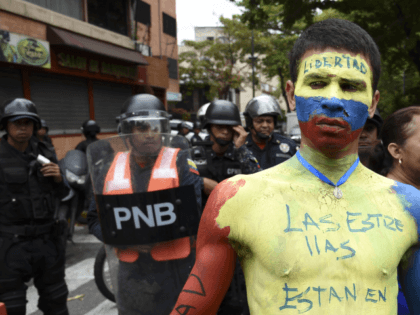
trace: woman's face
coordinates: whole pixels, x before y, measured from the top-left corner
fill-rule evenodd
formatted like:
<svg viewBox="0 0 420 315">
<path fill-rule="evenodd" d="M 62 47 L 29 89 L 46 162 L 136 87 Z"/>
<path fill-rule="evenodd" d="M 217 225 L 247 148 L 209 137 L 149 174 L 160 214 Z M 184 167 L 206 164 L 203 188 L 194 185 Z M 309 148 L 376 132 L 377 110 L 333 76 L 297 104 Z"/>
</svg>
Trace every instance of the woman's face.
<svg viewBox="0 0 420 315">
<path fill-rule="evenodd" d="M 412 121 L 406 126 L 409 137 L 404 145 L 402 149 L 402 164 L 401 166 L 404 171 L 411 176 L 414 174 L 419 174 L 415 176 L 420 176 L 420 115 L 414 115 Z"/>
</svg>

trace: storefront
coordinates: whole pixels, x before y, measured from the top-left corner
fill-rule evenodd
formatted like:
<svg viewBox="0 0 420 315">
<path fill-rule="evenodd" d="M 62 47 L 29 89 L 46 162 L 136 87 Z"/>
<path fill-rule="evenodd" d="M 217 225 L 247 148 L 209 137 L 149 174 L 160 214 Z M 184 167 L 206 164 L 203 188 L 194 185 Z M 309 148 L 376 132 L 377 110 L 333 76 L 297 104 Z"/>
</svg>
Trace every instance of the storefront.
<svg viewBox="0 0 420 315">
<path fill-rule="evenodd" d="M 32 100 L 37 106 L 40 116 L 47 121 L 59 159 L 69 150 L 73 149 L 82 140 L 80 127 L 86 119 L 95 119 L 101 127 L 101 136 L 108 136 L 117 131 L 115 117 L 120 114 L 121 105 L 131 94 L 148 92 L 146 67 L 148 63 L 139 52 L 116 46 L 47 25 L 46 41 L 27 37 L 23 35 L 0 31 L 3 56 L 0 55 L 0 103 L 10 98 L 25 97 Z M 165 102 L 165 89 L 153 88 L 154 93 Z M 21 41 L 25 41 L 26 48 L 21 48 Z M 21 57 L 26 53 L 31 59 Z"/>
</svg>

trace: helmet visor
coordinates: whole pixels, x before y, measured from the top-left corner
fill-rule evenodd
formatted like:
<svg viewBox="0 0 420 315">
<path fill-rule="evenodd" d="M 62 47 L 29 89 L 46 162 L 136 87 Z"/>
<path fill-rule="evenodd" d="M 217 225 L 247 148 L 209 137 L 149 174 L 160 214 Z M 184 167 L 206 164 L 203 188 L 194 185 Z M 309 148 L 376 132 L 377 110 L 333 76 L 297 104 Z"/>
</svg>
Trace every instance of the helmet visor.
<svg viewBox="0 0 420 315">
<path fill-rule="evenodd" d="M 124 134 L 140 133 L 144 134 L 146 133 L 157 134 L 170 133 L 170 128 L 168 119 L 161 117 L 142 117 L 136 116 L 138 117 L 133 117 L 125 119 L 121 121 L 121 133 Z"/>
</svg>

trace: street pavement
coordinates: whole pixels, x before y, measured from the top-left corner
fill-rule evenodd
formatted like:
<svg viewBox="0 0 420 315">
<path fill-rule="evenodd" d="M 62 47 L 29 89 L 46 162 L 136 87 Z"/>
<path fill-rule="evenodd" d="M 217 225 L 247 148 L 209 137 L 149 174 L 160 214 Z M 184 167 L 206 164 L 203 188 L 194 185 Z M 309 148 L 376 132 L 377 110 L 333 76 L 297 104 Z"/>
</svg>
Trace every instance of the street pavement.
<svg viewBox="0 0 420 315">
<path fill-rule="evenodd" d="M 118 313 L 115 303 L 108 300 L 99 292 L 94 281 L 94 262 L 97 254 L 102 245 L 94 236 L 88 233 L 87 225 L 75 226 L 75 234 L 73 238 L 74 244 L 68 243 L 66 257 L 66 281 L 69 292 L 69 298 L 81 295 L 84 295 L 83 299 L 78 299 L 72 300 L 67 303 L 70 315 L 117 315 Z M 42 315 L 43 313 L 37 309 L 38 297 L 39 297 L 36 289 L 32 281 L 28 284 L 27 297 L 28 302 L 26 314 L 35 315 Z"/>
</svg>

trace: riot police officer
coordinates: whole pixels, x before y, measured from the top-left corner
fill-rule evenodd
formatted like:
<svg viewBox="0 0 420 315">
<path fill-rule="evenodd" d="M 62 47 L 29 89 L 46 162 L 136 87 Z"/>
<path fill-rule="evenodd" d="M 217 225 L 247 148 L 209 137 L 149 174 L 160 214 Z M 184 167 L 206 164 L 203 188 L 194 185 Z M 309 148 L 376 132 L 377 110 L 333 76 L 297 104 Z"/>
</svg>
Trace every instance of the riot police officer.
<svg viewBox="0 0 420 315">
<path fill-rule="evenodd" d="M 193 146 L 198 142 L 200 142 L 204 140 L 200 137 L 199 132 L 201 131 L 202 127 L 201 128 L 202 124 L 199 122 L 201 121 L 195 121 L 193 126 L 193 130 L 194 134 L 191 139 L 191 143 Z"/>
<path fill-rule="evenodd" d="M 95 136 L 100 132 L 100 128 L 96 121 L 92 120 L 86 120 L 82 125 L 81 129 L 86 139 L 78 144 L 75 149 L 83 152 L 86 153 L 87 146 L 92 143 L 98 140 L 99 139 Z"/>
<path fill-rule="evenodd" d="M 281 163 L 293 156 L 296 152 L 296 143 L 292 140 L 274 132 L 277 122 L 278 116 L 282 115 L 281 110 L 277 102 L 272 96 L 266 95 L 261 95 L 250 100 L 247 105 L 244 114 L 247 127 L 250 131 L 245 143 L 248 148 L 258 160 L 263 170 Z"/>
<path fill-rule="evenodd" d="M 248 149 L 244 145 L 247 133 L 241 125 L 240 115 L 238 107 L 229 101 L 223 100 L 217 100 L 212 102 L 208 107 L 205 116 L 203 128 L 207 128 L 210 136 L 210 140 L 214 144 L 199 148 L 200 150 L 194 150 L 194 158 L 203 179 L 204 187 L 204 192 L 207 197 L 218 183 L 237 174 L 251 174 L 261 170 L 257 160 Z"/>
<path fill-rule="evenodd" d="M 0 301 L 4 302 L 9 315 L 24 315 L 26 310 L 26 283 L 33 277 L 39 296 L 38 308 L 46 314 L 68 314 L 66 303 L 68 291 L 65 281 L 65 258 L 64 245 L 60 236 L 64 230 L 54 219 L 55 203 L 56 198 L 62 198 L 67 195 L 69 191 L 54 155 L 45 144 L 33 136 L 41 123 L 34 103 L 24 98 L 17 98 L 5 102 L 1 108 L 0 129 L 7 131 L 1 140 L 0 149 L 0 291 Z"/>
<path fill-rule="evenodd" d="M 188 150 L 175 149 L 179 144 L 180 139 L 188 143 L 184 137 L 176 136 L 176 144 L 165 145 L 163 139 L 170 136 L 169 116 L 163 104 L 157 97 L 147 94 L 140 94 L 131 97 L 122 105 L 121 115 L 116 118 L 120 125 L 118 142 L 123 142 L 131 149 L 115 154 L 103 154 L 102 150 L 97 151 L 96 147 L 102 147 L 102 143 L 112 143 L 112 138 L 103 140 L 91 145 L 88 151 L 88 159 L 93 160 L 96 150 L 101 159 L 105 158 L 102 176 L 97 175 L 94 169 L 92 177 L 95 184 L 95 194 L 112 195 L 175 189 L 184 186 L 193 186 L 193 194 L 187 196 L 190 204 L 192 197 L 196 202 L 196 207 L 201 214 L 201 198 L 202 182 L 195 165 L 187 156 Z M 140 243 L 137 247 L 121 248 L 115 248 L 119 260 L 118 267 L 118 289 L 116 293 L 119 312 L 123 314 L 151 314 L 155 315 L 168 314 L 172 308 L 181 289 L 187 278 L 195 258 L 191 248 L 191 254 L 169 248 L 171 255 L 182 255 L 171 260 L 157 259 L 153 256 L 152 248 L 157 248 L 153 244 L 144 246 Z M 107 231 L 101 229 L 95 199 L 93 199 L 89 208 L 88 217 L 89 231 L 103 242 Z M 142 238 L 157 238 L 155 234 L 148 235 L 143 234 Z M 146 205 L 137 204 L 138 208 L 145 209 Z M 142 226 L 142 232 L 151 231 Z M 175 289 L 179 287 L 179 291 L 176 295 Z M 95 178 L 102 178 L 98 182 Z M 125 169 L 122 174 L 119 170 Z M 125 177 L 120 181 L 121 176 Z M 129 237 L 133 238 L 134 233 Z"/>
<path fill-rule="evenodd" d="M 53 146 L 51 138 L 48 135 L 49 128 L 45 120 L 43 119 L 41 119 L 41 124 L 39 129 L 37 129 L 36 133 L 36 137 L 37 137 L 39 141 L 43 142 L 56 154 L 54 146 Z"/>
<path fill-rule="evenodd" d="M 184 136 L 184 137 L 190 132 L 190 128 L 188 124 L 184 121 L 180 123 L 179 123 L 177 127 L 178 131 L 178 135 Z"/>
<path fill-rule="evenodd" d="M 383 124 L 383 120 L 377 108 L 374 115 L 372 118 L 368 117 L 361 133 L 359 141 L 358 153 L 360 161 L 362 164 L 378 174 L 380 174 L 383 159 L 383 155 L 381 151 L 375 146 L 381 143 L 380 134 L 381 129 Z"/>
<path fill-rule="evenodd" d="M 190 126 L 184 121 L 182 121 L 182 122 L 178 124 L 177 129 L 178 129 L 178 133 L 177 135 L 178 137 L 182 137 L 185 139 L 181 140 L 184 142 L 183 140 L 187 140 L 186 144 L 188 141 L 188 148 L 191 147 L 190 143 L 187 138 L 186 136 L 190 131 Z M 183 149 L 187 149 L 182 147 L 181 147 Z"/>
</svg>

